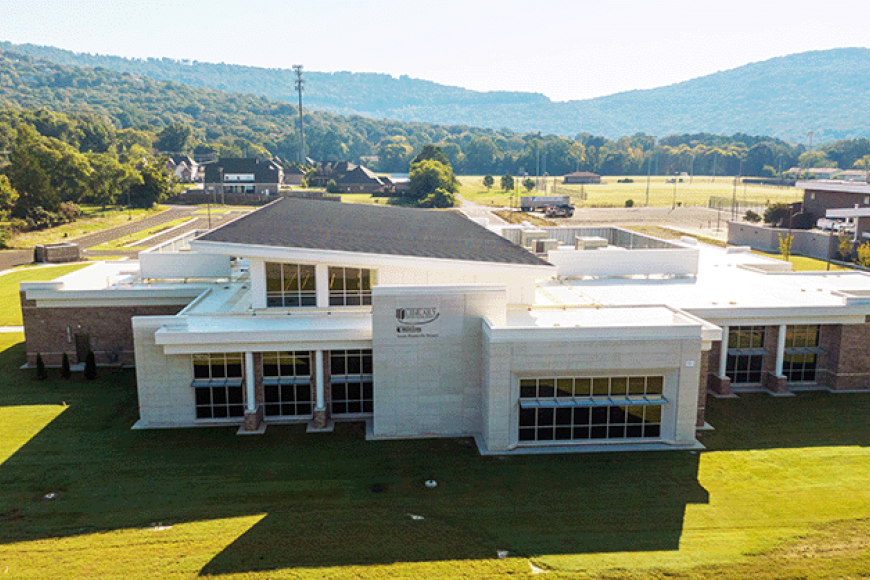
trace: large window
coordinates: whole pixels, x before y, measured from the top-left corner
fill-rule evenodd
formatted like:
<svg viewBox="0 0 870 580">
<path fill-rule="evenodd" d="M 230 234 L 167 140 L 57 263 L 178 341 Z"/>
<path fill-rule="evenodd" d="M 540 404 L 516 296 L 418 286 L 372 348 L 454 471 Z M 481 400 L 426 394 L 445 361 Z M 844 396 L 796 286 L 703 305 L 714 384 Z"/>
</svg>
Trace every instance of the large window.
<svg viewBox="0 0 870 580">
<path fill-rule="evenodd" d="M 346 351 L 333 351 L 329 352 L 331 400 L 331 414 L 336 415 L 373 413 L 373 385 L 372 350 L 348 350 Z"/>
<path fill-rule="evenodd" d="M 193 354 L 194 378 L 193 385 L 195 393 L 196 419 L 231 418 L 244 416 L 242 355 L 238 353 L 217 353 L 213 354 Z"/>
<path fill-rule="evenodd" d="M 520 380 L 519 442 L 567 441 L 582 441 L 602 439 L 660 438 L 662 407 L 666 402 L 663 396 L 664 378 L 660 376 L 618 376 L 614 377 L 549 377 Z"/>
<path fill-rule="evenodd" d="M 816 382 L 817 355 L 821 353 L 819 346 L 819 325 L 797 325 L 786 327 L 785 350 L 783 364 L 783 373 L 787 378 L 787 382 Z"/>
<path fill-rule="evenodd" d="M 316 306 L 315 265 L 292 264 L 265 262 L 266 276 L 267 307 L 311 307 Z"/>
<path fill-rule="evenodd" d="M 728 354 L 726 364 L 726 374 L 731 380 L 731 384 L 759 384 L 762 380 L 763 357 L 768 354 L 763 348 L 765 339 L 765 326 L 739 326 L 729 328 L 728 341 Z"/>
<path fill-rule="evenodd" d="M 311 392 L 311 353 L 307 351 L 300 352 L 267 352 L 262 354 L 263 370 L 264 404 L 264 415 L 269 416 L 310 416 L 312 411 Z"/>
<path fill-rule="evenodd" d="M 367 269 L 340 267 L 328 267 L 329 283 L 329 306 L 358 306 L 371 304 L 371 271 Z"/>
</svg>

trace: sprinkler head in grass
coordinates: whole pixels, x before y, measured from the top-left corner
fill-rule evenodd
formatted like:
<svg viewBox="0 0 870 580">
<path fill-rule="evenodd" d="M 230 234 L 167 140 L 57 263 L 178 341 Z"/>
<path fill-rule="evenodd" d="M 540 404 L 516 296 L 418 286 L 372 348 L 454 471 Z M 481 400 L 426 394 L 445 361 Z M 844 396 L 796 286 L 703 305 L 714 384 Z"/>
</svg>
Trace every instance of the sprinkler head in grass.
<svg viewBox="0 0 870 580">
<path fill-rule="evenodd" d="M 424 482 L 425 487 L 431 489 L 436 488 L 438 485 L 437 481 L 433 479 L 429 479 Z"/>
</svg>

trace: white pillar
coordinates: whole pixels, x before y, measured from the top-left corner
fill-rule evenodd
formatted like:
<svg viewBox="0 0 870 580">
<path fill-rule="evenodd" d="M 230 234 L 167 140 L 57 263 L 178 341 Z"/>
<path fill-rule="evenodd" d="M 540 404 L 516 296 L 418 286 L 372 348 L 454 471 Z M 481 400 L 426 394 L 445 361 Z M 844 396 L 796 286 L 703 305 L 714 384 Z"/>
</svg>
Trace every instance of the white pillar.
<svg viewBox="0 0 870 580">
<path fill-rule="evenodd" d="M 255 379 L 253 352 L 245 352 L 245 360 L 246 394 L 246 409 L 248 412 L 252 412 L 256 411 Z"/>
<path fill-rule="evenodd" d="M 783 370 L 784 353 L 786 336 L 786 325 L 780 325 L 779 328 L 776 355 L 775 376 L 782 376 Z"/>
<path fill-rule="evenodd" d="M 316 293 L 316 304 L 318 308 L 327 308 L 329 305 L 329 291 L 328 268 L 328 264 L 316 264 L 315 269 Z"/>
<path fill-rule="evenodd" d="M 321 411 L 325 409 L 324 367 L 324 358 L 322 350 L 315 350 L 315 375 L 316 397 L 316 410 Z"/>
<path fill-rule="evenodd" d="M 722 332 L 723 332 L 720 350 L 719 370 L 718 375 L 720 377 L 726 376 L 729 335 L 729 326 L 722 326 Z"/>
</svg>

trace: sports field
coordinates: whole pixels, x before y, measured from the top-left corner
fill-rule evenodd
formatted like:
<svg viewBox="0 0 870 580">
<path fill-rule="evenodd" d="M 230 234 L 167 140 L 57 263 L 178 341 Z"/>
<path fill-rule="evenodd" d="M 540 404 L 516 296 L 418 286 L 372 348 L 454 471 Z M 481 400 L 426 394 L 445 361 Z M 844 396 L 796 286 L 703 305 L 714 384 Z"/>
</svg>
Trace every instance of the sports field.
<svg viewBox="0 0 870 580">
<path fill-rule="evenodd" d="M 589 185 L 563 185 L 560 178 L 550 177 L 545 183 L 542 177 L 540 190 L 529 193 L 522 187 L 510 193 L 499 191 L 497 177 L 495 186 L 488 191 L 482 184 L 483 176 L 460 176 L 461 187 L 460 194 L 468 200 L 487 205 L 509 206 L 516 201 L 517 196 L 530 195 L 570 195 L 576 207 L 625 207 L 626 201 L 631 200 L 636 207 L 646 205 L 647 177 L 643 176 L 618 177 L 604 176 L 601 184 Z M 742 203 L 787 202 L 796 201 L 801 198 L 802 192 L 794 188 L 753 185 L 740 183 L 735 187 L 733 178 L 700 176 L 681 178 L 684 182 L 668 183 L 669 177 L 656 176 L 650 179 L 649 192 L 649 205 L 656 207 L 670 207 L 677 204 L 684 206 L 707 206 L 711 197 L 735 199 Z M 632 183 L 618 183 L 626 179 L 631 179 Z"/>
</svg>

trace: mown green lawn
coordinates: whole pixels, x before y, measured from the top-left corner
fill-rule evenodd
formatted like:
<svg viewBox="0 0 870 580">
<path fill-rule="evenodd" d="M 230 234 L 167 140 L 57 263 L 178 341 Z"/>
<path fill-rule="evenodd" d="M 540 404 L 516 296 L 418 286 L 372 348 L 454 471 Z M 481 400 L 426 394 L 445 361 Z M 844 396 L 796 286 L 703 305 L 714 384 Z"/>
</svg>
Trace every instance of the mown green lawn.
<svg viewBox="0 0 870 580">
<path fill-rule="evenodd" d="M 340 424 L 334 434 L 306 434 L 303 426 L 269 427 L 265 435 L 240 437 L 230 428 L 131 431 L 137 412 L 133 371 L 103 370 L 98 381 L 51 379 L 42 383 L 18 368 L 23 359 L 22 335 L 0 335 L 0 571 L 12 578 L 193 578 L 204 574 L 232 578 L 408 578 L 525 576 L 536 566 L 555 578 L 699 577 L 704 578 L 861 577 L 870 574 L 870 394 L 803 393 L 792 399 L 755 395 L 709 402 L 708 420 L 717 430 L 701 435 L 707 452 L 652 452 L 482 458 L 468 439 L 366 442 L 361 425 Z M 440 482 L 434 490 L 422 485 L 430 477 Z M 497 550 L 508 550 L 508 558 L 497 559 Z"/>
<path fill-rule="evenodd" d="M 23 267 L 14 269 L 0 274 L 0 326 L 22 326 L 19 292 L 19 284 L 24 281 L 49 281 L 87 266 L 87 262 L 58 266 Z"/>
</svg>

